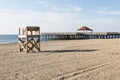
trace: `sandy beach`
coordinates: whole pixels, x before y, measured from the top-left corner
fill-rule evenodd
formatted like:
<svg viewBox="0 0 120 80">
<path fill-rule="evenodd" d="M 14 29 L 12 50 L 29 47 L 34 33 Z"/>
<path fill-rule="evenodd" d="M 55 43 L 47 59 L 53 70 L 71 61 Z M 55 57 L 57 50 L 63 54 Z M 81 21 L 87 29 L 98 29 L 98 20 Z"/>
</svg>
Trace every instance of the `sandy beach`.
<svg viewBox="0 0 120 80">
<path fill-rule="evenodd" d="M 38 53 L 29 53 L 19 52 L 19 48 L 18 43 L 5 44 L 1 44 L 0 47 L 0 80 L 120 80 L 120 39 L 95 39 L 91 40 L 87 39 L 89 40 L 68 40 L 56 41 L 42 42 L 41 45 L 41 49 L 42 51 Z"/>
</svg>

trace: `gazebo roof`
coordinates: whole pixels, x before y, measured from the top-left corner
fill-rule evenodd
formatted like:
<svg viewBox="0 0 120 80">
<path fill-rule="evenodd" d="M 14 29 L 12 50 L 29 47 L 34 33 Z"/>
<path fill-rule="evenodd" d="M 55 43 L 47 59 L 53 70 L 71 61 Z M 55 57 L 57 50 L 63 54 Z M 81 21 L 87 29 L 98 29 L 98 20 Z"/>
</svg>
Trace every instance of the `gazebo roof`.
<svg viewBox="0 0 120 80">
<path fill-rule="evenodd" d="M 78 28 L 78 32 L 80 30 L 87 31 L 88 30 L 93 31 L 93 30 L 86 26 L 81 27 L 79 30 Z"/>
</svg>

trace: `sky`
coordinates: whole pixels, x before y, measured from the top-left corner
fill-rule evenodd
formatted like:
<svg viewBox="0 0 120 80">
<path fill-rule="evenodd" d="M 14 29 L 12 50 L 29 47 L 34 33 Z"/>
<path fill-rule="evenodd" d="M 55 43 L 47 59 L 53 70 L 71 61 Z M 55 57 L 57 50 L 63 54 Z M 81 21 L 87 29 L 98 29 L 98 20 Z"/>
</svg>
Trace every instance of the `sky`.
<svg viewBox="0 0 120 80">
<path fill-rule="evenodd" d="M 96 32 L 120 32 L 120 0 L 0 0 L 0 34 L 18 34 L 18 29 L 19 27 L 32 26 L 40 26 L 41 32 L 76 32 L 76 30 L 82 26 L 87 26 L 92 29 Z"/>
</svg>

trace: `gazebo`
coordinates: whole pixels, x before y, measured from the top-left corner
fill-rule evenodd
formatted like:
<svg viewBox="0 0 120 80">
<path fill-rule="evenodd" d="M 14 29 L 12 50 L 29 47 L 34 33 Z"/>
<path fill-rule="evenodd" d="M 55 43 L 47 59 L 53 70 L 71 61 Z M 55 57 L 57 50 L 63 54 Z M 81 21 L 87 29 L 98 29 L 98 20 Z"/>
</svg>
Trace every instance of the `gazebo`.
<svg viewBox="0 0 120 80">
<path fill-rule="evenodd" d="M 77 29 L 77 31 L 81 31 L 79 30 L 84 31 L 89 31 L 93 32 L 93 30 L 86 26 L 82 26 L 81 28 Z"/>
</svg>

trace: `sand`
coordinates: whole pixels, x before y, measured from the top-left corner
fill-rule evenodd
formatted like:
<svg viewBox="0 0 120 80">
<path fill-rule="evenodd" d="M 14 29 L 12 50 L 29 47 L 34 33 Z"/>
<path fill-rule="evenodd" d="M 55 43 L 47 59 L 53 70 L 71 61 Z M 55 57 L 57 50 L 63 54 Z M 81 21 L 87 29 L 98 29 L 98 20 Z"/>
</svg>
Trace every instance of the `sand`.
<svg viewBox="0 0 120 80">
<path fill-rule="evenodd" d="M 29 53 L 19 52 L 19 47 L 17 43 L 9 44 L 1 44 L 0 47 L 0 80 L 120 80 L 120 39 L 96 39 L 91 40 L 68 40 L 56 41 L 42 42 L 41 45 L 41 49 L 42 51 L 38 53 Z"/>
</svg>

